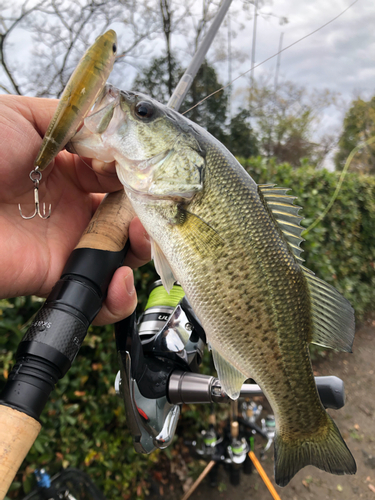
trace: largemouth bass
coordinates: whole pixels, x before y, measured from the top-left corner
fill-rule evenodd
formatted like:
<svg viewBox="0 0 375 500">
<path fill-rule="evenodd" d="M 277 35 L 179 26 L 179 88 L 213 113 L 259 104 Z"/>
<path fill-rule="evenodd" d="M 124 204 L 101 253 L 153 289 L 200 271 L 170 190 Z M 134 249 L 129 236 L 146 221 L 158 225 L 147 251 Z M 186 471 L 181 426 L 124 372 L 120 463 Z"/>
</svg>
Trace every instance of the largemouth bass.
<svg viewBox="0 0 375 500">
<path fill-rule="evenodd" d="M 212 348 L 214 362 L 223 388 L 232 398 L 236 398 L 244 381 L 251 377 L 260 385 L 271 405 L 276 419 L 275 458 L 275 480 L 281 486 L 285 486 L 300 468 L 310 464 L 334 474 L 355 474 L 356 465 L 335 424 L 322 405 L 315 386 L 308 347 L 310 342 L 343 351 L 351 351 L 354 333 L 354 314 L 350 304 L 335 289 L 318 278 L 302 265 L 300 254 L 301 231 L 299 209 L 285 190 L 271 185 L 258 186 L 227 149 L 206 131 L 174 111 L 139 93 L 119 91 L 109 86 L 107 93 L 97 104 L 81 130 L 72 140 L 74 148 L 79 154 L 105 161 L 115 161 L 118 175 L 135 210 L 151 238 L 155 264 L 166 288 L 170 288 L 175 279 L 179 281 L 204 328 Z"/>
<path fill-rule="evenodd" d="M 109 30 L 97 38 L 93 45 L 86 51 L 69 80 L 60 99 L 58 106 L 43 139 L 39 152 L 34 162 L 34 167 L 42 172 L 52 160 L 64 147 L 77 130 L 85 117 L 103 89 L 114 64 L 117 50 L 117 36 L 114 30 Z"/>
</svg>

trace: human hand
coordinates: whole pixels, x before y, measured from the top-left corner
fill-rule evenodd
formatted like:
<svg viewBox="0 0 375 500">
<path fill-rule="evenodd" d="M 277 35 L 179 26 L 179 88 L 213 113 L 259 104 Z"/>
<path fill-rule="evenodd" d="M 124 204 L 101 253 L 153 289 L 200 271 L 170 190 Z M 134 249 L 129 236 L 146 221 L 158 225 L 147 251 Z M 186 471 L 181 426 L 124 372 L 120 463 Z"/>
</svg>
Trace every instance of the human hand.
<svg viewBox="0 0 375 500">
<path fill-rule="evenodd" d="M 61 152 L 44 172 L 39 188 L 40 203 L 52 204 L 52 216 L 46 221 L 37 216 L 30 220 L 21 219 L 18 208 L 20 202 L 24 215 L 32 214 L 34 210 L 33 183 L 29 177 L 44 134 L 57 106 L 56 100 L 14 96 L 0 96 L 0 231 L 2 243 L 0 247 L 0 298 L 30 295 L 47 296 L 58 279 L 69 256 L 76 245 L 102 198 L 102 193 L 116 191 L 123 188 L 114 173 L 97 174 L 80 158 L 65 151 Z M 137 303 L 132 270 L 128 267 L 121 267 L 115 273 L 109 287 L 107 298 L 94 324 L 113 323 L 131 314 Z M 129 228 L 130 249 L 124 263 L 133 268 L 145 264 L 150 258 L 150 245 L 148 237 L 139 220 L 135 217 Z"/>
</svg>

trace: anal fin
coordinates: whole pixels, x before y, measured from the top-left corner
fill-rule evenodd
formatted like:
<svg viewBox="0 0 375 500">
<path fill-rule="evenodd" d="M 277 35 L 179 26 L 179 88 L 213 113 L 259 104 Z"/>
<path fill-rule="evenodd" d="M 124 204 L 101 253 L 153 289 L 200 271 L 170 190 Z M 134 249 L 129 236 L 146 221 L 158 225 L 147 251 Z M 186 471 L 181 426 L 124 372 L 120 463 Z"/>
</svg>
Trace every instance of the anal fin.
<svg viewBox="0 0 375 500">
<path fill-rule="evenodd" d="M 212 348 L 212 351 L 214 363 L 219 379 L 223 389 L 228 395 L 232 399 L 234 400 L 238 398 L 243 384 L 248 377 L 238 370 L 230 363 L 214 348 Z"/>
</svg>

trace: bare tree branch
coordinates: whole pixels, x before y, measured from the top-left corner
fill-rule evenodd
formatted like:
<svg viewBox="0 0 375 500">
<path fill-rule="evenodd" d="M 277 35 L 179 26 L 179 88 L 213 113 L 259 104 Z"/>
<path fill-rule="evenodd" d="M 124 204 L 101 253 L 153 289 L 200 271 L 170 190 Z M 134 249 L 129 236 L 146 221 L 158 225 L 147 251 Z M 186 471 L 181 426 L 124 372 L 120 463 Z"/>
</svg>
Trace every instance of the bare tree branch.
<svg viewBox="0 0 375 500">
<path fill-rule="evenodd" d="M 7 39 L 13 30 L 32 12 L 36 11 L 46 3 L 46 0 L 42 0 L 37 4 L 29 9 L 27 8 L 28 0 L 26 0 L 21 8 L 21 13 L 16 17 L 10 16 L 9 18 L 5 18 L 1 16 L 1 24 L 4 30 L 4 32 L 0 34 L 0 63 L 9 79 L 14 89 L 17 94 L 22 95 L 21 89 L 20 88 L 16 81 L 13 73 L 9 67 L 6 61 L 6 43 Z M 5 21 L 10 21 L 10 25 L 8 27 Z"/>
<path fill-rule="evenodd" d="M 13 93 L 55 97 L 59 96 L 63 90 L 71 73 L 87 47 L 91 44 L 98 35 L 106 30 L 112 23 L 116 22 L 120 46 L 124 47 L 120 55 L 122 61 L 129 56 L 135 57 L 142 52 L 140 47 L 147 38 L 151 39 L 162 33 L 160 16 L 155 8 L 156 0 L 41 0 L 31 8 L 28 0 L 11 11 L 7 5 L 0 6 L 0 65 L 3 69 L 3 75 L 0 74 L 0 84 L 2 89 Z M 28 71 L 27 63 L 14 68 L 7 66 L 7 54 L 11 49 L 11 42 L 9 35 L 17 29 L 32 33 L 34 42 L 29 51 L 30 66 L 32 70 Z"/>
</svg>

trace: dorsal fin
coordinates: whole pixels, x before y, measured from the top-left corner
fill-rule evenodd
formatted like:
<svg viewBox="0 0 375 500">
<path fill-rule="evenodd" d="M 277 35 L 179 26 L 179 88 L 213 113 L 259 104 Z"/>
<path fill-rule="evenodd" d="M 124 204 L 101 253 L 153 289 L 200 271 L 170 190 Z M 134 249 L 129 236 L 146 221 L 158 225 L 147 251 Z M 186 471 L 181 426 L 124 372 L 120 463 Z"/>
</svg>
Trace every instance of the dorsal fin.
<svg viewBox="0 0 375 500">
<path fill-rule="evenodd" d="M 303 250 L 300 247 L 301 242 L 305 240 L 301 236 L 301 234 L 304 229 L 299 222 L 304 218 L 298 214 L 301 207 L 294 205 L 295 196 L 288 195 L 289 188 L 277 188 L 276 185 L 257 185 L 262 194 L 269 208 L 272 212 L 292 251 L 299 264 L 305 261 L 299 256 Z"/>
</svg>

